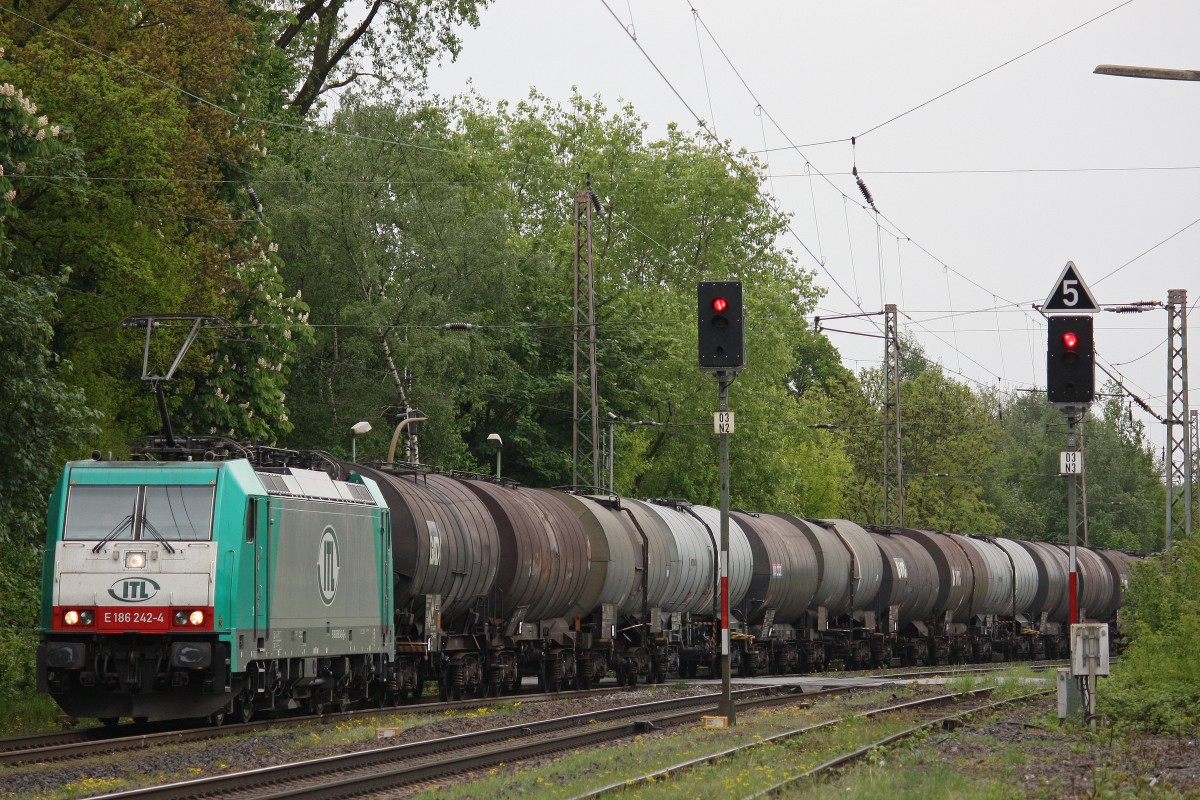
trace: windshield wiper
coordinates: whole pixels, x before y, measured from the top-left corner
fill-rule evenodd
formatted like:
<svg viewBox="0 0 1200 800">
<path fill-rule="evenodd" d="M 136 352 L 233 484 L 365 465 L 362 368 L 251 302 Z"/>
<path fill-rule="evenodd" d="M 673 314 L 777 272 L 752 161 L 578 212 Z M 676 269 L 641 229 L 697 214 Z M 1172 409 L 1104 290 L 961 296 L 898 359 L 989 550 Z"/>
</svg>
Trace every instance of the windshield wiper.
<svg viewBox="0 0 1200 800">
<path fill-rule="evenodd" d="M 105 544 L 119 536 L 127 527 L 131 527 L 133 519 L 132 514 L 125 516 L 120 522 L 95 545 L 92 552 L 97 554 Z"/>
<path fill-rule="evenodd" d="M 143 527 L 143 531 L 147 531 L 158 541 L 162 544 L 169 554 L 174 554 L 175 550 L 167 540 L 155 527 L 149 520 L 143 517 L 142 521 Z"/>
</svg>

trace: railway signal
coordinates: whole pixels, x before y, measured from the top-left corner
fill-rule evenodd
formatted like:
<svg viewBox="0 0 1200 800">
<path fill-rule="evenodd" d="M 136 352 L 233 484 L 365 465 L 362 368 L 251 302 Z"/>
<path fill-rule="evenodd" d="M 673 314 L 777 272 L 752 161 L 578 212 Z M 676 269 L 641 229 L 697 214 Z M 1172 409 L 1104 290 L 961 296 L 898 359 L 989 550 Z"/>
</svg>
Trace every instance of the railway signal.
<svg viewBox="0 0 1200 800">
<path fill-rule="evenodd" d="M 1047 375 L 1047 394 L 1050 402 L 1085 406 L 1095 398 L 1093 318 L 1089 316 L 1054 316 L 1048 318 Z"/>
<path fill-rule="evenodd" d="M 742 285 L 740 281 L 707 281 L 698 283 L 698 333 L 699 367 L 706 370 L 728 370 L 744 366 L 744 350 Z"/>
</svg>

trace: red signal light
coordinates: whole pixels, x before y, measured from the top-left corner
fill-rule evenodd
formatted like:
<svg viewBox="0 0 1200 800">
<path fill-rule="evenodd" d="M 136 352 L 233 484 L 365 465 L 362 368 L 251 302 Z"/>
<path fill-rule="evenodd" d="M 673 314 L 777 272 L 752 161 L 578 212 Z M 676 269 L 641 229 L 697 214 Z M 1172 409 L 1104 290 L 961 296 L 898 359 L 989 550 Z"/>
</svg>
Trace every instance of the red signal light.
<svg viewBox="0 0 1200 800">
<path fill-rule="evenodd" d="M 1062 337 L 1063 343 L 1067 350 L 1075 350 L 1078 344 L 1078 336 L 1073 332 L 1065 332 Z"/>
<path fill-rule="evenodd" d="M 725 312 L 728 306 L 727 300 L 723 297 L 717 297 L 713 299 L 712 304 L 713 310 L 719 313 Z"/>
</svg>

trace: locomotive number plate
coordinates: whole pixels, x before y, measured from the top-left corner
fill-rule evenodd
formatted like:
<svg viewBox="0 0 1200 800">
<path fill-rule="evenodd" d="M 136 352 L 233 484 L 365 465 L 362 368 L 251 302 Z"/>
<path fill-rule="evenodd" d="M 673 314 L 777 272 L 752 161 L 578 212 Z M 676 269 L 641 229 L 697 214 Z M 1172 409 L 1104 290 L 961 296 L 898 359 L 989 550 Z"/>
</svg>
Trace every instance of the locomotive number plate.
<svg viewBox="0 0 1200 800">
<path fill-rule="evenodd" d="M 102 608 L 97 610 L 97 630 L 141 630 L 165 631 L 169 628 L 167 608 L 148 608 L 138 609 Z"/>
</svg>

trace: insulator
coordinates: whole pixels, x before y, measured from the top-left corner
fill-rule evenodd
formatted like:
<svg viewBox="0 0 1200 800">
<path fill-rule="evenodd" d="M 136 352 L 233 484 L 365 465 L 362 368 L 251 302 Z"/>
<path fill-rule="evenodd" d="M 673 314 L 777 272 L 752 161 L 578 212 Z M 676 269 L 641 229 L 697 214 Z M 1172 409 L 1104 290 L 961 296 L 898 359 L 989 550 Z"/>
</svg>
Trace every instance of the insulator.
<svg viewBox="0 0 1200 800">
<path fill-rule="evenodd" d="M 861 178 L 856 178 L 856 181 L 861 193 L 869 205 L 874 209 L 874 202 L 870 192 L 864 182 Z"/>
</svg>

